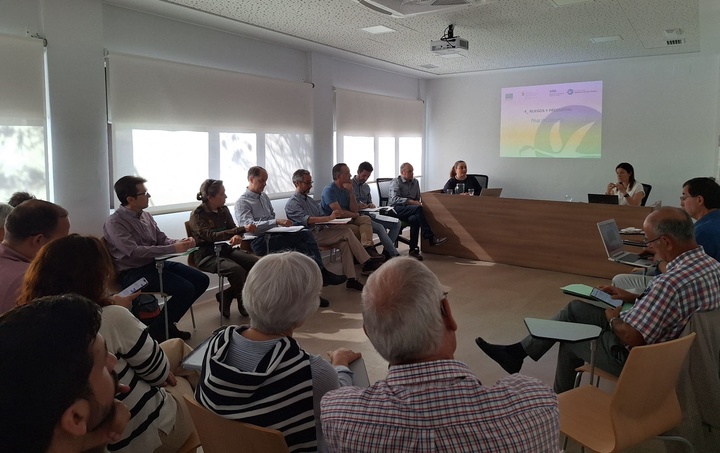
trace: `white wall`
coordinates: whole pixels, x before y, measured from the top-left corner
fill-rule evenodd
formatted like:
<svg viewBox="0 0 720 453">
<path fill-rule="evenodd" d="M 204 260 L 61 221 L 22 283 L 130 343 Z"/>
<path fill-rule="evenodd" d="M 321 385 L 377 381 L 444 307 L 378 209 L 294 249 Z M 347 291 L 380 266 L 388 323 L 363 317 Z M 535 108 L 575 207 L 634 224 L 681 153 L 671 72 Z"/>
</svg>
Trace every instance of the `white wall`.
<svg viewBox="0 0 720 453">
<path fill-rule="evenodd" d="M 428 188 L 442 187 L 453 162 L 460 159 L 467 160 L 469 172 L 488 174 L 491 187 L 504 187 L 503 196 L 520 198 L 562 200 L 566 194 L 587 202 L 586 194 L 603 192 L 608 182 L 615 180 L 614 167 L 624 160 L 635 166 L 637 180 L 654 185 L 648 202 L 662 200 L 664 204 L 678 206 L 682 182 L 694 176 L 712 176 L 716 175 L 718 146 L 718 82 L 720 78 L 718 56 L 683 55 L 679 56 L 618 60 L 487 73 L 479 75 L 428 81 L 428 104 L 430 123 L 428 141 L 430 168 L 439 169 L 430 174 Z M 540 159 L 499 157 L 500 89 L 506 87 L 590 80 L 603 80 L 602 158 L 598 159 Z"/>
</svg>

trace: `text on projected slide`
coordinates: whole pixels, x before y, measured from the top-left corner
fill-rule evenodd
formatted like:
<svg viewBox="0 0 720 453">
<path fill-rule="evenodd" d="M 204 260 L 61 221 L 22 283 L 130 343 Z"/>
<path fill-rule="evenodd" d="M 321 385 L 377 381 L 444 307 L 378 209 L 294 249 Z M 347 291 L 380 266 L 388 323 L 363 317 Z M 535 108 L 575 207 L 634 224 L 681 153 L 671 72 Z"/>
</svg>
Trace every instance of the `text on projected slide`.
<svg viewBox="0 0 720 453">
<path fill-rule="evenodd" d="M 590 81 L 547 85 L 503 88 L 501 103 L 501 124 L 500 157 L 575 158 L 599 158 L 601 154 L 602 96 L 602 81 Z"/>
</svg>

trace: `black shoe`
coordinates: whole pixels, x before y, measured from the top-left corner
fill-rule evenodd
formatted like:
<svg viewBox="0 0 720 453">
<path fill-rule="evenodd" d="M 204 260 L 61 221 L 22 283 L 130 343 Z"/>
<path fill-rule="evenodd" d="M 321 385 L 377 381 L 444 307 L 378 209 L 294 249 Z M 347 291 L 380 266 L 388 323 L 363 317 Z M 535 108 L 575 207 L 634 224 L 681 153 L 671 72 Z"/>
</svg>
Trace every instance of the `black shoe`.
<svg viewBox="0 0 720 453">
<path fill-rule="evenodd" d="M 222 315 L 225 319 L 229 319 L 230 315 L 230 308 L 233 298 L 233 294 L 231 290 L 227 289 L 222 292 L 223 296 L 221 300 L 221 292 L 216 293 L 215 297 L 219 305 L 219 309 Z"/>
<path fill-rule="evenodd" d="M 375 247 L 369 247 L 364 247 L 371 259 L 377 260 L 384 261 L 384 258 L 382 254 L 378 253 Z"/>
<path fill-rule="evenodd" d="M 341 275 L 335 274 L 329 271 L 325 267 L 321 268 L 323 280 L 323 286 L 328 286 L 333 285 L 331 286 L 339 285 L 346 282 L 347 278 L 345 275 Z"/>
<path fill-rule="evenodd" d="M 320 297 L 319 307 L 324 308 L 329 307 L 330 303 L 327 299 Z"/>
<path fill-rule="evenodd" d="M 367 276 L 371 274 L 380 267 L 383 263 L 383 262 L 371 258 L 364 263 L 362 267 L 361 274 L 365 276 Z"/>
<path fill-rule="evenodd" d="M 417 248 L 416 248 L 409 251 L 409 256 L 415 258 L 420 261 L 423 261 L 423 258 L 421 254 L 420 256 L 420 250 Z"/>
<path fill-rule="evenodd" d="M 241 296 L 237 298 L 237 304 L 240 315 L 244 317 L 248 317 L 249 315 L 247 311 L 244 306 L 243 301 Z"/>
<path fill-rule="evenodd" d="M 524 357 L 519 357 L 511 353 L 508 346 L 488 344 L 488 343 L 480 337 L 474 339 L 478 347 L 487 355 L 496 362 L 507 372 L 511 374 L 518 373 L 521 369 L 523 363 Z"/>
<path fill-rule="evenodd" d="M 352 278 L 351 278 L 347 280 L 346 284 L 346 288 L 348 289 L 352 289 L 358 291 L 362 291 L 364 287 L 365 286 L 356 279 Z"/>
<path fill-rule="evenodd" d="M 189 332 L 183 331 L 178 329 L 176 325 L 174 323 L 169 326 L 169 334 L 170 338 L 177 338 L 181 339 L 185 341 L 189 340 L 191 337 L 191 333 Z"/>
<path fill-rule="evenodd" d="M 446 242 L 448 238 L 446 237 L 441 237 L 433 236 L 430 240 L 430 245 L 434 246 L 438 246 L 441 245 Z"/>
</svg>

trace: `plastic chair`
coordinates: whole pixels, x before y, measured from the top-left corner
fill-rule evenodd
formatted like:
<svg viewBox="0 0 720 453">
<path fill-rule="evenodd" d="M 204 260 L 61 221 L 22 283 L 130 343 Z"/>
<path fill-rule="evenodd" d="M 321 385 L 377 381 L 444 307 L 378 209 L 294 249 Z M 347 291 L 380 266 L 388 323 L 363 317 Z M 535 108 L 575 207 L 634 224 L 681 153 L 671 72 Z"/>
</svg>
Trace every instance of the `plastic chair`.
<svg viewBox="0 0 720 453">
<path fill-rule="evenodd" d="M 389 202 L 389 193 L 393 178 L 376 178 L 377 189 L 378 189 L 379 202 L 378 206 L 382 207 L 384 206 L 388 206 Z M 402 232 L 409 226 L 409 222 L 401 221 L 401 231 L 398 237 L 398 241 L 408 245 L 410 244 L 410 240 L 402 236 Z M 397 242 L 395 245 L 397 246 Z"/>
<path fill-rule="evenodd" d="M 644 193 L 645 195 L 641 201 L 641 206 L 645 206 L 650 193 L 652 189 L 652 185 L 642 183 L 644 189 Z"/>
<path fill-rule="evenodd" d="M 218 275 L 218 289 L 221 293 L 221 304 L 223 303 L 222 298 L 224 298 L 223 292 L 225 284 L 225 276 L 221 275 L 218 268 L 218 272 L 214 272 Z M 194 258 L 194 253 L 190 253 L 187 258 L 187 264 L 191 267 L 200 270 L 197 265 Z M 190 221 L 185 221 L 184 223 L 186 234 L 188 238 L 193 237 Z M 221 311 L 219 318 L 221 327 L 223 324 L 223 316 Z M 191 307 L 191 314 L 193 322 L 193 327 L 195 327 L 194 315 L 192 312 L 192 305 Z"/>
<path fill-rule="evenodd" d="M 467 176 L 475 178 L 483 189 L 488 187 L 489 178 L 487 175 L 477 174 L 468 174 Z"/>
<path fill-rule="evenodd" d="M 184 395 L 188 409 L 192 418 L 199 436 L 204 453 L 226 453 L 230 452 L 243 453 L 285 453 L 289 451 L 283 435 L 280 431 L 261 427 L 222 417 L 201 406 L 195 399 Z"/>
<path fill-rule="evenodd" d="M 561 433 L 595 452 L 616 452 L 654 437 L 683 442 L 694 452 L 694 448 L 685 438 L 660 435 L 678 425 L 683 419 L 676 391 L 676 383 L 695 335 L 694 333 L 672 341 L 633 348 L 618 380 L 614 393 L 609 394 L 591 385 L 583 386 L 558 395 Z"/>
</svg>

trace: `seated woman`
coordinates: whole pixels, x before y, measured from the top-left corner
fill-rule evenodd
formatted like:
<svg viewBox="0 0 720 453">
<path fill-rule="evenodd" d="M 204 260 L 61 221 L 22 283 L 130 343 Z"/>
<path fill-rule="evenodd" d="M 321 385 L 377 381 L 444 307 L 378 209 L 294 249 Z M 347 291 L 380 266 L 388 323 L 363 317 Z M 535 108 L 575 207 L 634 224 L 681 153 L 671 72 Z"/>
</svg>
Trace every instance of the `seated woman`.
<svg viewBox="0 0 720 453">
<path fill-rule="evenodd" d="M 631 164 L 624 162 L 616 166 L 617 183 L 610 182 L 607 186 L 606 195 L 617 195 L 619 199 L 618 204 L 623 205 L 636 206 L 640 206 L 645 195 L 643 185 L 639 182 L 635 180 L 634 168 Z"/>
<path fill-rule="evenodd" d="M 117 397 L 130 409 L 131 418 L 120 438 L 108 446 L 108 451 L 129 452 L 164 452 L 177 451 L 193 432 L 194 426 L 185 407 L 183 394 L 192 395 L 193 388 L 186 379 L 172 374 L 176 370 L 197 383 L 197 373 L 187 372 L 179 368 L 180 361 L 191 349 L 179 339 L 169 340 L 160 345 L 149 336 L 145 326 L 126 308 L 138 293 L 127 297 L 108 296 L 107 284 L 114 279 L 113 263 L 110 256 L 100 239 L 73 234 L 49 243 L 41 249 L 27 271 L 18 304 L 27 304 L 37 297 L 75 293 L 94 301 L 102 307 L 102 320 L 99 333 L 104 337 L 108 350 L 118 358 L 114 370 L 120 382 L 129 386 L 130 391 Z M 47 378 L 52 379 L 52 372 Z"/>
<path fill-rule="evenodd" d="M 230 326 L 218 332 L 210 341 L 203 363 L 201 377 L 195 396 L 200 404 L 223 417 L 278 430 L 283 433 L 290 451 L 326 451 L 320 423 L 320 400 L 325 393 L 342 385 L 352 385 L 352 373 L 346 366 L 361 355 L 347 349 L 339 349 L 330 353 L 332 365 L 318 356 L 306 353 L 293 338 L 293 332 L 303 324 L 305 320 L 317 310 L 322 278 L 319 268 L 311 258 L 298 252 L 285 252 L 264 256 L 250 271 L 243 292 L 244 303 L 250 315 L 250 326 Z"/>
<path fill-rule="evenodd" d="M 458 184 L 463 184 L 464 189 L 463 194 L 468 196 L 468 191 L 472 189 L 474 191 L 473 195 L 479 196 L 482 188 L 477 180 L 473 177 L 468 177 L 467 172 L 467 166 L 465 162 L 460 160 L 455 163 L 450 172 L 450 178 L 446 183 L 443 189 L 444 192 L 451 188 L 454 192 Z"/>
<path fill-rule="evenodd" d="M 242 250 L 233 248 L 242 242 L 242 234 L 255 231 L 255 225 L 237 227 L 225 203 L 227 198 L 222 180 L 207 179 L 203 182 L 197 195 L 197 199 L 203 202 L 192 213 L 190 219 L 191 233 L 196 242 L 198 249 L 193 255 L 197 268 L 205 272 L 217 273 L 219 268 L 221 274 L 227 278 L 231 288 L 224 291 L 222 298 L 220 291 L 215 295 L 219 304 L 223 300 L 223 306 L 219 307 L 222 314 L 226 319 L 230 317 L 230 307 L 233 299 L 237 298 L 238 308 L 242 316 L 248 316 L 243 306 L 241 293 L 248 273 L 258 260 L 257 256 L 249 254 Z M 219 261 L 214 250 L 214 243 L 220 241 L 230 241 L 222 246 Z"/>
</svg>

